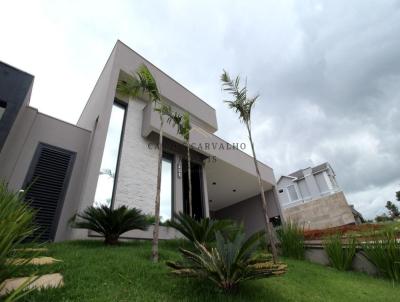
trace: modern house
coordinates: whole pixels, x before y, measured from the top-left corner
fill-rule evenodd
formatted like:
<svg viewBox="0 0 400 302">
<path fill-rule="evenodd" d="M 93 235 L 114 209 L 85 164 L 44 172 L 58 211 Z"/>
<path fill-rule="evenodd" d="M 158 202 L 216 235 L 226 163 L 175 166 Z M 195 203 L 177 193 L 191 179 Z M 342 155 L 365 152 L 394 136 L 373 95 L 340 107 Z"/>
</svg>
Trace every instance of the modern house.
<svg viewBox="0 0 400 302">
<path fill-rule="evenodd" d="M 113 208 L 122 205 L 138 208 L 149 214 L 154 213 L 158 152 L 157 148 L 159 123 L 158 113 L 153 111 L 153 104 L 144 98 L 129 99 L 116 93 L 117 82 L 125 79 L 142 64 L 146 64 L 156 79 L 163 98 L 177 112 L 189 112 L 193 128 L 191 132 L 193 205 L 194 216 L 198 218 L 205 217 L 231 218 L 244 223 L 245 229 L 249 234 L 264 227 L 256 174 L 252 158 L 241 150 L 243 143 L 230 144 L 214 134 L 218 128 L 215 109 L 202 100 L 124 44 L 118 40 L 112 51 L 76 125 L 68 123 L 42 113 L 29 105 L 34 76 L 0 62 L 0 179 L 7 182 L 10 187 L 17 190 L 27 190 L 27 198 L 37 210 L 37 222 L 41 227 L 41 239 L 59 241 L 97 236 L 85 230 L 71 229 L 68 223 L 69 219 L 89 206 L 105 204 Z M 183 140 L 171 125 L 166 124 L 164 135 L 164 155 L 162 167 L 161 208 L 162 220 L 171 219 L 175 212 L 188 212 L 188 182 L 186 152 Z M 272 168 L 260 162 L 260 170 L 271 219 L 274 223 L 280 222 L 281 212 L 276 191 L 276 182 Z M 151 238 L 152 230 L 147 231 L 134 231 L 123 234 L 127 238 Z M 166 239 L 177 236 L 170 228 L 162 227 L 159 238 Z"/>
<path fill-rule="evenodd" d="M 336 176 L 332 168 L 329 163 L 324 163 L 313 167 L 309 167 L 280 177 L 277 184 L 279 200 L 282 208 L 284 219 L 288 221 L 292 221 L 311 229 L 320 229 L 350 224 L 354 224 L 355 220 L 353 214 L 352 209 L 348 204 L 344 195 L 336 180 Z"/>
</svg>

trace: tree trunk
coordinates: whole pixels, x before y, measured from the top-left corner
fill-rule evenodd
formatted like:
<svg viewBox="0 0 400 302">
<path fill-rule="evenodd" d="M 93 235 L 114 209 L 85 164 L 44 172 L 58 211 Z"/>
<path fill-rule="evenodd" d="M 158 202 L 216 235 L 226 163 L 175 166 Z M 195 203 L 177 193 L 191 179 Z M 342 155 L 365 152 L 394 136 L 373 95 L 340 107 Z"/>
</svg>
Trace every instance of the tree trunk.
<svg viewBox="0 0 400 302">
<path fill-rule="evenodd" d="M 187 152 L 188 170 L 188 184 L 189 188 L 188 192 L 189 196 L 189 214 L 192 218 L 193 215 L 192 202 L 192 192 L 191 175 L 191 165 L 190 148 L 189 141 L 187 141 Z"/>
<path fill-rule="evenodd" d="M 159 149 L 158 158 L 158 164 L 157 185 L 157 189 L 155 203 L 155 223 L 153 231 L 152 252 L 152 259 L 154 263 L 158 262 L 158 246 L 159 234 L 160 212 L 160 201 L 161 181 L 162 161 L 163 149 L 162 145 L 163 137 L 163 123 L 164 123 L 162 114 L 160 111 L 160 123 L 159 136 L 159 140 L 158 151 Z"/>
<path fill-rule="evenodd" d="M 253 142 L 251 132 L 250 126 L 247 124 L 246 125 L 252 150 L 255 167 L 257 175 L 261 198 L 263 211 L 263 215 L 265 220 L 266 233 L 266 237 L 267 241 L 265 242 L 270 242 L 273 259 L 273 262 L 276 263 L 277 261 L 277 252 L 275 243 L 275 239 L 273 235 L 273 231 L 270 221 L 269 223 L 269 218 L 268 213 L 264 190 L 257 160 Z"/>
<path fill-rule="evenodd" d="M 105 237 L 105 244 L 108 245 L 116 245 L 118 244 L 119 234 L 110 234 L 106 236 Z"/>
</svg>

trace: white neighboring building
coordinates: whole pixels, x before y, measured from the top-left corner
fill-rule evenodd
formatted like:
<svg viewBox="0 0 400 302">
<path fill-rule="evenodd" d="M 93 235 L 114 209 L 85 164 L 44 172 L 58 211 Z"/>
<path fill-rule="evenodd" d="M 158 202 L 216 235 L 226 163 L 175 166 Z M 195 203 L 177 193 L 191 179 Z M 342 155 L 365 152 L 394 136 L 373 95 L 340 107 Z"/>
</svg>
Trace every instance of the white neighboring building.
<svg viewBox="0 0 400 302">
<path fill-rule="evenodd" d="M 277 183 L 278 193 L 279 199 L 282 207 L 286 208 L 320 198 L 321 196 L 325 196 L 339 192 L 342 189 L 338 186 L 335 173 L 329 163 L 324 163 L 317 166 L 311 168 L 311 167 L 299 170 L 286 176 L 281 176 Z"/>
<path fill-rule="evenodd" d="M 295 222 L 307 228 L 318 229 L 327 228 L 350 224 L 354 224 L 355 220 L 350 207 L 341 189 L 338 185 L 336 179 L 335 174 L 329 163 L 324 163 L 314 167 L 310 167 L 299 170 L 286 176 L 281 176 L 277 183 L 278 196 L 285 220 Z"/>
</svg>

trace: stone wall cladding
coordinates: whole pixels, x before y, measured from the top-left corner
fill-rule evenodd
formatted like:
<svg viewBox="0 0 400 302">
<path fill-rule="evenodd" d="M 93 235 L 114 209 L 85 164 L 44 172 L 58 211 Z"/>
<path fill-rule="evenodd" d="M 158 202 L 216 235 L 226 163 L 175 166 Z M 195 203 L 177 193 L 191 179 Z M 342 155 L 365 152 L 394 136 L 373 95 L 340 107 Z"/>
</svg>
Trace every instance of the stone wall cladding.
<svg viewBox="0 0 400 302">
<path fill-rule="evenodd" d="M 121 154 L 118 178 L 115 199 L 115 207 L 123 205 L 130 207 L 135 207 L 141 209 L 145 214 L 154 213 L 154 205 L 156 193 L 157 170 L 158 150 L 154 147 L 154 143 L 149 141 L 141 135 L 143 112 L 146 103 L 140 100 L 130 100 L 128 106 L 123 140 Z M 149 148 L 149 143 L 152 143 L 152 148 Z"/>
<path fill-rule="evenodd" d="M 292 221 L 297 223 L 306 228 L 313 229 L 321 229 L 334 227 L 349 224 L 355 223 L 354 217 L 350 208 L 342 191 L 315 200 L 291 207 L 284 209 L 283 210 L 286 221 Z"/>
</svg>

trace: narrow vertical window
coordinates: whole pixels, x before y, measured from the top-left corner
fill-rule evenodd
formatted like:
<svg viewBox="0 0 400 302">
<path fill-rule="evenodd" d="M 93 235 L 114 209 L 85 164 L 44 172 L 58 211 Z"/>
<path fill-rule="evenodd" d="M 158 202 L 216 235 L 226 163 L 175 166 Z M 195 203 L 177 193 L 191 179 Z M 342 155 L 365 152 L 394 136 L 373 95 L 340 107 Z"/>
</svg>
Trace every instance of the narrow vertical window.
<svg viewBox="0 0 400 302">
<path fill-rule="evenodd" d="M 297 201 L 299 199 L 298 196 L 297 192 L 294 185 L 291 185 L 287 187 L 289 194 L 291 202 Z"/>
<path fill-rule="evenodd" d="M 171 219 L 172 211 L 172 159 L 164 155 L 162 162 L 161 192 L 160 195 L 160 222 L 164 222 Z"/>
<path fill-rule="evenodd" d="M 4 113 L 6 109 L 7 103 L 3 101 L 0 100 L 0 120 L 1 120 Z"/>
<path fill-rule="evenodd" d="M 114 103 L 112 109 L 105 145 L 99 174 L 95 196 L 94 206 L 98 207 L 104 205 L 111 206 L 113 196 L 119 152 L 125 114 L 125 107 L 117 103 Z"/>
</svg>

